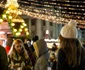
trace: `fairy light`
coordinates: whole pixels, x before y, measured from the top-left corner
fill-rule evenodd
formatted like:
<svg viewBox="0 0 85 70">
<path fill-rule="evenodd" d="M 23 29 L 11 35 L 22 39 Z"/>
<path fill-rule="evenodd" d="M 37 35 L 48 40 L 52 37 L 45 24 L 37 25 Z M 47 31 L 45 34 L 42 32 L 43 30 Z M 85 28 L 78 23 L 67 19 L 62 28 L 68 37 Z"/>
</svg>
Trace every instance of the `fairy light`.
<svg viewBox="0 0 85 70">
<path fill-rule="evenodd" d="M 27 27 L 26 29 L 25 27 L 25 31 L 28 31 Z"/>
<path fill-rule="evenodd" d="M 26 32 L 26 35 L 29 35 L 29 32 Z"/>
<path fill-rule="evenodd" d="M 24 14 L 31 17 L 39 19 L 48 21 L 59 24 L 66 24 L 70 19 L 60 17 L 49 15 L 42 14 L 40 13 L 36 13 L 25 10 L 25 8 L 23 8 L 19 10 L 23 13 L 21 14 Z M 78 23 L 83 24 L 85 23 L 85 21 L 81 20 L 76 20 Z"/>
<path fill-rule="evenodd" d="M 84 24 L 85 22 L 84 18 L 85 19 L 84 15 L 83 17 L 82 15 L 81 17 L 81 12 L 85 12 L 84 11 L 84 6 L 85 8 L 83 0 L 82 2 L 78 1 L 70 1 L 68 0 L 65 2 L 63 0 L 59 0 L 55 1 L 57 0 L 45 1 L 31 0 L 28 1 L 20 1 L 18 2 L 22 5 L 20 5 L 20 9 L 22 13 L 23 14 L 24 14 L 33 18 L 35 18 L 48 21 L 59 24 L 65 24 L 71 19 L 77 20 L 78 22 L 78 24 Z M 32 3 L 30 5 L 32 6 L 26 6 L 29 5 L 30 1 Z M 79 5 L 80 2 L 81 3 L 83 4 L 81 5 Z M 83 16 L 84 14 L 85 16 L 85 13 L 82 13 Z M 76 3 L 78 3 L 79 4 L 74 5 Z M 76 7 L 79 8 L 79 9 L 76 9 Z M 68 13 L 67 10 L 70 10 Z M 69 4 L 72 3 L 74 4 Z M 64 3 L 62 3 L 63 1 Z M 68 7 L 69 5 L 69 9 Z M 77 11 L 75 10 L 79 10 Z M 80 13 L 79 11 L 80 11 L 81 11 Z"/>
<path fill-rule="evenodd" d="M 22 29 L 19 29 L 20 32 L 22 32 Z"/>
<path fill-rule="evenodd" d="M 12 19 L 12 16 L 8 16 L 9 19 Z"/>
<path fill-rule="evenodd" d="M 42 14 L 30 12 L 29 11 L 21 10 L 23 14 L 24 14 L 31 17 L 43 20 L 52 21 L 50 22 L 58 23 L 58 21 L 56 20 L 60 20 L 59 16 L 58 18 L 55 17 L 57 16 L 50 16 Z M 62 19 L 63 19 L 63 18 L 62 17 Z"/>
<path fill-rule="evenodd" d="M 14 29 L 14 32 L 17 32 L 17 29 Z"/>
<path fill-rule="evenodd" d="M 25 26 L 27 26 L 27 24 L 23 22 L 22 24 Z"/>
<path fill-rule="evenodd" d="M 0 23 L 3 22 L 3 19 L 0 19 Z"/>
<path fill-rule="evenodd" d="M 84 24 L 85 22 L 85 21 L 81 20 L 77 20 L 80 19 L 80 16 L 78 16 L 77 15 L 74 17 L 72 16 L 74 15 L 68 15 L 70 14 L 79 14 L 80 15 L 80 13 L 70 12 L 67 14 L 66 13 L 65 15 L 66 11 L 62 11 L 61 9 L 67 9 L 67 7 L 62 7 L 65 6 L 66 6 L 64 3 L 61 8 L 61 4 L 60 4 L 56 2 L 55 1 L 57 0 L 52 0 L 52 2 L 47 2 L 49 1 L 43 2 L 45 1 L 42 2 L 43 4 L 44 5 L 38 4 L 38 1 L 33 0 L 29 0 L 32 1 L 31 5 L 36 6 L 38 6 L 39 7 L 39 6 L 43 8 L 32 7 L 33 6 L 28 7 L 30 6 L 21 5 L 19 9 L 21 11 L 19 13 L 23 12 L 21 13 L 31 17 L 40 19 L 49 21 L 55 23 L 57 23 L 62 24 L 60 23 L 65 24 L 69 21 L 69 19 L 73 17 L 74 18 L 79 22 L 80 24 Z M 78 7 L 83 7 L 81 8 L 85 7 L 82 5 L 78 6 L 80 5 L 75 5 Z M 67 6 L 71 6 L 74 7 L 74 5 L 70 4 L 72 5 L 68 4 L 67 4 Z M 71 2 L 72 3 L 77 1 L 67 1 L 68 3 Z M 69 8 L 69 10 L 74 10 L 74 8 Z M 81 10 L 81 9 L 78 9 L 80 12 L 80 10 L 82 11 L 83 10 L 85 9 L 83 9 Z M 17 6 L 17 0 L 16 1 L 15 5 L 16 4 Z M 28 2 L 25 1 L 26 5 Z M 61 1 L 59 0 L 60 2 L 64 2 L 61 0 Z M 66 17 L 67 18 L 62 18 L 62 17 Z M 58 9 L 56 7 L 59 6 Z M 83 17 L 81 19 L 85 19 Z M 22 2 L 21 0 L 20 2 Z M 63 12 L 64 14 L 62 14 Z M 36 2 L 33 2 L 34 1 Z M 78 2 L 79 4 L 79 1 Z M 54 8 L 55 7 L 55 10 Z"/>
<path fill-rule="evenodd" d="M 4 14 L 1 16 L 4 18 L 6 18 L 6 15 Z"/>
<path fill-rule="evenodd" d="M 17 31 L 16 36 L 18 36 L 22 33 L 18 32 Z"/>
<path fill-rule="evenodd" d="M 11 26 L 15 26 L 15 23 L 11 23 Z"/>
<path fill-rule="evenodd" d="M 5 6 L 6 8 L 10 6 L 14 6 L 18 8 L 19 6 L 18 2 L 16 1 L 18 0 L 7 0 L 7 4 Z"/>
<path fill-rule="evenodd" d="M 24 28 L 24 26 L 22 25 L 19 27 Z"/>
<path fill-rule="evenodd" d="M 24 22 L 24 20 L 22 19 L 12 19 L 13 22 Z"/>
<path fill-rule="evenodd" d="M 6 13 L 7 14 L 11 13 L 7 10 Z"/>
</svg>

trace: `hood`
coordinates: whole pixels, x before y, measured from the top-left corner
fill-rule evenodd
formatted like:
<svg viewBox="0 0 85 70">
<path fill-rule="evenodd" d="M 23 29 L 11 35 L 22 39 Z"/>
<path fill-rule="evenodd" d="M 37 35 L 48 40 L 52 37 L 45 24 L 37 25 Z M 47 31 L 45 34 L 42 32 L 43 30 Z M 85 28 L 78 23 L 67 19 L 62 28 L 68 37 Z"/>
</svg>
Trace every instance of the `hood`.
<svg viewBox="0 0 85 70">
<path fill-rule="evenodd" d="M 37 57 L 38 57 L 42 55 L 47 55 L 48 53 L 48 48 L 46 42 L 45 43 L 44 39 L 41 39 L 37 41 L 33 44 Z"/>
</svg>

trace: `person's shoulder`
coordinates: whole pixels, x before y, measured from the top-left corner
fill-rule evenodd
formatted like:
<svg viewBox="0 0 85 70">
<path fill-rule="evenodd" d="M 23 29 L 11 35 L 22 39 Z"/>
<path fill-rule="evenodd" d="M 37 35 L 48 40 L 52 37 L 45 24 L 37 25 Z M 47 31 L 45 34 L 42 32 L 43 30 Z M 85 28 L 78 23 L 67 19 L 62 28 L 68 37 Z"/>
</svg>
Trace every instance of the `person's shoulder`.
<svg viewBox="0 0 85 70">
<path fill-rule="evenodd" d="M 81 51 L 85 52 L 85 47 L 82 46 L 81 49 Z"/>
<path fill-rule="evenodd" d="M 2 55 L 6 53 L 6 51 L 4 47 L 0 45 L 0 55 Z"/>
<path fill-rule="evenodd" d="M 84 60 L 85 58 L 85 48 L 83 47 L 81 47 L 81 58 L 82 56 Z"/>
<path fill-rule="evenodd" d="M 0 50 L 5 50 L 5 48 L 4 47 L 0 45 Z"/>
<path fill-rule="evenodd" d="M 64 50 L 60 48 L 58 51 L 59 52 L 63 53 L 64 51 Z"/>
<path fill-rule="evenodd" d="M 65 51 L 63 49 L 59 49 L 58 51 L 58 55 L 64 57 L 65 57 Z"/>
</svg>

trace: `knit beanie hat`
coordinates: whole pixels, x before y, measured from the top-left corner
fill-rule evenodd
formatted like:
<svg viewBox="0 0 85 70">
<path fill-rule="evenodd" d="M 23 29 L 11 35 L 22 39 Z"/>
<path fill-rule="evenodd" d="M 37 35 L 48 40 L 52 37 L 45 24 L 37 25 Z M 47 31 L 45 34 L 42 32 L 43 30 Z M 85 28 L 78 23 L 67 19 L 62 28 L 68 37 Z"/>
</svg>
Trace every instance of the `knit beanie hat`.
<svg viewBox="0 0 85 70">
<path fill-rule="evenodd" d="M 75 20 L 70 20 L 70 22 L 63 27 L 62 28 L 60 32 L 61 36 L 65 38 L 77 38 L 78 34 L 76 27 L 77 23 Z"/>
</svg>

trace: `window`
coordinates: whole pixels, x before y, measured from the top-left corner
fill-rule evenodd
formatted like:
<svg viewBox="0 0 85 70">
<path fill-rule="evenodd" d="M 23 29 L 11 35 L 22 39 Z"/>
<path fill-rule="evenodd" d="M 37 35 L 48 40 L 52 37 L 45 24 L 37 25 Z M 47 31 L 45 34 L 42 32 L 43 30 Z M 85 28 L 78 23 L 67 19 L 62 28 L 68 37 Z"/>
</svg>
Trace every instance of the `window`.
<svg viewBox="0 0 85 70">
<path fill-rule="evenodd" d="M 54 23 L 50 22 L 50 26 L 53 26 L 53 24 Z"/>
<path fill-rule="evenodd" d="M 53 37 L 53 31 L 50 31 L 50 36 Z"/>
<path fill-rule="evenodd" d="M 31 19 L 31 25 L 35 25 L 36 23 L 36 19 Z"/>
<path fill-rule="evenodd" d="M 84 34 L 84 32 L 81 33 Z"/>
<path fill-rule="evenodd" d="M 44 27 L 46 24 L 44 19 L 42 22 Z"/>
</svg>

